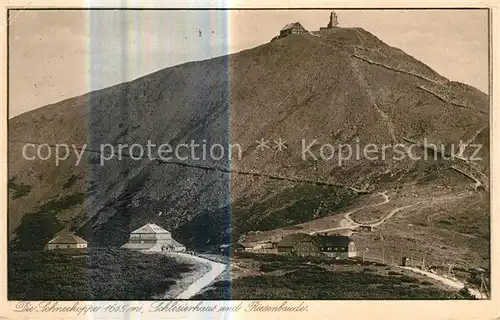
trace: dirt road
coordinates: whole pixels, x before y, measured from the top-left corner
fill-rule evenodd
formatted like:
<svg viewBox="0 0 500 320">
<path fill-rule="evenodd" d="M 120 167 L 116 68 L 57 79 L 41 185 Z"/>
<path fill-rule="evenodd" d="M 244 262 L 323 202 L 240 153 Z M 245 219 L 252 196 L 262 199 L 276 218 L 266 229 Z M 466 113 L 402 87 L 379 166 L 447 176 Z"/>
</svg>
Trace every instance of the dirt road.
<svg viewBox="0 0 500 320">
<path fill-rule="evenodd" d="M 197 266 L 194 270 L 183 275 L 183 278 L 176 282 L 176 284 L 165 293 L 157 297 L 160 299 L 189 299 L 211 283 L 226 269 L 227 265 L 222 263 L 212 261 L 195 255 L 182 252 L 162 251 L 160 246 L 156 246 L 143 252 L 147 254 L 158 253 L 166 255 L 175 259 L 181 263 L 185 263 L 192 264 Z"/>
<path fill-rule="evenodd" d="M 354 213 L 364 209 L 375 207 L 388 203 L 390 201 L 386 191 L 377 193 L 385 199 L 381 202 L 375 204 L 369 205 L 364 206 L 350 211 L 345 214 L 343 219 L 339 222 L 340 226 L 338 227 L 320 230 L 318 230 L 308 233 L 312 235 L 318 233 L 329 232 L 344 229 L 353 229 L 359 226 L 360 226 L 360 224 L 354 221 L 350 216 Z"/>
<path fill-rule="evenodd" d="M 379 206 L 387 203 L 390 201 L 386 191 L 378 194 L 384 197 L 384 201 L 381 202 L 373 205 L 364 206 L 364 207 L 348 212 L 344 217 L 350 224 L 354 225 L 359 226 L 360 224 L 354 221 L 350 216 L 354 213 L 367 208 L 371 208 Z"/>
<path fill-rule="evenodd" d="M 377 227 L 384 223 L 385 221 L 393 216 L 398 212 L 402 210 L 406 209 L 419 204 L 423 203 L 425 202 L 419 202 L 415 203 L 401 207 L 391 210 L 387 215 L 377 222 L 376 223 L 368 224 L 369 226 L 373 227 Z"/>
<path fill-rule="evenodd" d="M 460 289 L 464 288 L 465 284 L 457 280 L 447 278 L 436 274 L 418 269 L 417 268 L 407 267 L 400 266 L 400 268 L 412 271 L 419 274 L 424 275 L 428 277 L 439 281 L 448 286 L 459 290 Z M 469 288 L 468 290 L 470 294 L 474 296 L 478 299 L 486 299 L 488 298 L 484 295 L 483 295 L 478 291 L 474 289 Z"/>
<path fill-rule="evenodd" d="M 176 253 L 174 254 L 183 255 L 187 257 L 185 258 L 190 258 L 196 260 L 201 263 L 207 264 L 210 266 L 209 270 L 200 277 L 190 285 L 180 294 L 175 299 L 188 299 L 195 295 L 199 292 L 204 288 L 210 284 L 226 269 L 227 265 L 209 260 L 193 255 L 182 253 Z"/>
<path fill-rule="evenodd" d="M 434 198 L 429 200 L 421 201 L 404 206 L 396 208 L 392 210 L 385 216 L 377 222 L 376 223 L 366 224 L 372 227 L 378 227 L 393 216 L 398 212 L 405 209 L 421 204 L 426 204 L 428 205 L 437 202 L 453 200 L 461 198 L 467 195 L 467 193 L 463 193 L 453 196 L 445 196 L 437 198 Z"/>
</svg>

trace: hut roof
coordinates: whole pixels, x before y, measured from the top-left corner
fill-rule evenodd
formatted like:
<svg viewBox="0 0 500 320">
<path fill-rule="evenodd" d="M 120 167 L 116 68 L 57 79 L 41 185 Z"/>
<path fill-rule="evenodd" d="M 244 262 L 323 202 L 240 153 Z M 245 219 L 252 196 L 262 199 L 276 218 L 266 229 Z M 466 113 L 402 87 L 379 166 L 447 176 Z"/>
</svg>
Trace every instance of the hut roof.
<svg viewBox="0 0 500 320">
<path fill-rule="evenodd" d="M 291 247 L 295 246 L 299 242 L 312 242 L 320 246 L 325 247 L 347 247 L 351 241 L 348 236 L 331 236 L 319 235 L 313 236 L 308 234 L 302 233 L 296 233 L 294 234 L 290 234 L 286 236 L 278 243 L 278 247 Z"/>
<path fill-rule="evenodd" d="M 316 241 L 320 246 L 327 247 L 347 247 L 351 241 L 349 237 L 347 236 L 330 236 L 318 235 L 314 237 Z"/>
<path fill-rule="evenodd" d="M 287 30 L 292 28 L 297 24 L 301 24 L 298 22 L 292 22 L 294 23 L 290 23 L 284 26 L 280 31 L 281 31 Z"/>
<path fill-rule="evenodd" d="M 170 233 L 170 232 L 157 225 L 153 223 L 149 223 L 137 229 L 130 233 L 138 233 L 145 234 L 143 233 L 150 234 L 166 233 Z"/>
<path fill-rule="evenodd" d="M 73 234 L 69 233 L 65 233 L 57 236 L 48 242 L 50 244 L 85 244 L 88 242 L 83 239 Z"/>
<path fill-rule="evenodd" d="M 301 242 L 315 242 L 314 238 L 311 235 L 303 233 L 297 233 L 293 234 L 290 234 L 286 236 L 279 242 L 277 246 L 280 247 L 291 247 L 295 246 L 296 243 Z"/>
<path fill-rule="evenodd" d="M 186 247 L 177 241 L 173 239 L 171 239 L 170 242 L 170 246 L 177 247 Z"/>
</svg>

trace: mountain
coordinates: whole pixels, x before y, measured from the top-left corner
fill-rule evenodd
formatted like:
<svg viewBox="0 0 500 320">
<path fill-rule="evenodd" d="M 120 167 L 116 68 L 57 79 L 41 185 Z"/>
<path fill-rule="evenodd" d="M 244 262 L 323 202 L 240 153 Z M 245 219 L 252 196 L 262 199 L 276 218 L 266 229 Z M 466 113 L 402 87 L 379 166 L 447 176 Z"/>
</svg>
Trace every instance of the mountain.
<svg viewBox="0 0 500 320">
<path fill-rule="evenodd" d="M 428 190 L 439 187 L 451 194 L 467 193 L 467 197 L 454 202 L 453 206 L 443 203 L 439 213 L 448 214 L 452 207 L 474 204 L 469 214 L 473 220 L 488 221 L 489 131 L 489 96 L 474 88 L 446 79 L 421 62 L 360 28 L 335 28 L 318 32 L 290 36 L 238 53 L 203 61 L 191 62 L 162 70 L 132 81 L 46 106 L 9 119 L 9 240 L 14 247 L 39 246 L 61 228 L 72 229 L 83 235 L 93 246 L 116 246 L 124 243 L 130 231 L 148 222 L 155 222 L 172 231 L 175 237 L 193 247 L 217 244 L 251 231 L 288 227 L 341 212 L 364 201 L 366 195 L 385 190 Z M 102 145 L 137 144 L 147 147 L 148 142 L 158 145 L 168 143 L 173 147 L 192 141 L 210 146 L 217 144 L 234 147 L 231 159 L 226 155 L 221 159 L 180 160 L 175 163 L 139 158 L 138 149 L 125 149 L 123 158 L 106 160 L 101 167 L 99 151 Z M 415 155 L 436 155 L 436 160 L 394 159 L 390 148 L 386 157 L 350 159 L 339 164 L 336 156 L 328 160 L 332 153 L 346 152 L 339 144 L 359 145 L 361 149 L 370 144 L 378 146 L 401 144 L 402 151 L 415 143 L 410 152 Z M 25 160 L 21 150 L 26 143 L 57 145 L 64 144 L 87 148 L 78 166 L 74 152 L 56 166 L 55 160 Z M 483 228 L 470 236 L 482 239 L 465 247 L 484 258 L 488 249 L 488 232 Z M 459 148 L 460 140 L 469 144 L 461 159 L 447 160 L 446 156 Z M 481 161 L 469 161 L 475 143 L 483 146 L 477 155 Z M 280 138 L 286 141 L 286 149 L 279 151 L 273 143 Z M 255 149 L 260 139 L 269 140 L 269 149 Z M 445 148 L 437 151 L 422 146 L 425 141 Z M 302 158 L 303 147 L 316 142 Z M 455 223 L 445 226 L 455 233 Z M 235 144 L 241 145 L 241 159 L 238 154 Z"/>
</svg>

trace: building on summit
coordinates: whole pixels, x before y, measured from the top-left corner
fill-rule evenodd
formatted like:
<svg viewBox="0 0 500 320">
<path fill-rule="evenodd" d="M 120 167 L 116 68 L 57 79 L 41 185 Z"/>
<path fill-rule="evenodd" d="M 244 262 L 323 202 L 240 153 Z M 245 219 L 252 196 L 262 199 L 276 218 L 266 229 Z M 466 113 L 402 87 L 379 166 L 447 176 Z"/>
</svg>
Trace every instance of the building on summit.
<svg viewBox="0 0 500 320">
<path fill-rule="evenodd" d="M 307 33 L 308 31 L 298 22 L 294 22 L 286 25 L 280 30 L 280 34 L 272 39 L 271 41 L 272 41 L 292 35 Z"/>
<path fill-rule="evenodd" d="M 329 25 L 328 23 L 327 28 L 329 29 L 339 26 L 338 25 L 338 18 L 335 12 L 336 11 L 332 11 L 330 15 Z"/>
<path fill-rule="evenodd" d="M 320 27 L 320 31 L 321 30 L 331 29 L 338 26 L 338 18 L 336 13 L 334 12 L 336 11 L 332 11 L 330 14 L 330 19 L 328 24 L 327 27 Z"/>
<path fill-rule="evenodd" d="M 304 28 L 299 22 L 294 22 L 286 25 L 281 29 L 279 35 L 278 35 L 271 39 L 271 41 L 272 41 L 286 37 L 291 35 L 308 33 L 309 31 Z M 325 27 L 320 27 L 320 30 L 323 30 L 332 29 L 338 26 L 338 19 L 337 15 L 335 11 L 330 12 L 329 24 Z"/>
<path fill-rule="evenodd" d="M 181 252 L 186 250 L 185 246 L 173 239 L 170 232 L 157 225 L 153 223 L 149 223 L 131 232 L 128 243 L 122 246 L 122 248 L 140 250 L 144 250 L 153 249 L 154 246 L 156 250 L 169 251 Z"/>
<path fill-rule="evenodd" d="M 288 24 L 281 29 L 279 37 L 282 38 L 290 35 L 307 33 L 307 31 L 299 22 L 296 22 Z"/>
<path fill-rule="evenodd" d="M 82 249 L 87 248 L 87 241 L 71 233 L 61 233 L 47 243 L 46 248 L 47 250 L 62 249 Z"/>
</svg>

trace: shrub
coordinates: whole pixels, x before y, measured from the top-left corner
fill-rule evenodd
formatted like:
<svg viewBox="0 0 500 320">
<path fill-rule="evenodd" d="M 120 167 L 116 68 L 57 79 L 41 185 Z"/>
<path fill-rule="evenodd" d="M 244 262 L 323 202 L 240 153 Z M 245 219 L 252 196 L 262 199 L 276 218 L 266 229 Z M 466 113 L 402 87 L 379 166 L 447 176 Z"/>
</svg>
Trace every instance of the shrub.
<svg viewBox="0 0 500 320">
<path fill-rule="evenodd" d="M 15 248 L 23 250 L 41 250 L 47 242 L 62 228 L 62 225 L 53 215 L 45 213 L 26 213 L 21 220 L 20 224 L 16 230 L 17 238 L 16 242 L 14 245 Z"/>
<path fill-rule="evenodd" d="M 16 181 L 16 177 L 14 176 L 8 180 L 8 189 L 11 189 L 14 193 L 12 197 L 12 199 L 16 199 L 21 198 L 29 194 L 32 188 L 30 185 L 27 185 L 22 183 L 16 184 L 15 179 Z"/>
<path fill-rule="evenodd" d="M 375 262 L 371 265 L 379 267 L 383 267 L 387 265 L 381 263 Z"/>
<path fill-rule="evenodd" d="M 264 263 L 260 266 L 259 270 L 263 272 L 271 272 L 276 270 L 280 268 L 280 264 L 272 263 Z"/>
<path fill-rule="evenodd" d="M 400 278 L 401 282 L 408 283 L 418 283 L 420 282 L 417 278 L 413 278 L 408 276 L 403 276 L 401 277 Z"/>
<path fill-rule="evenodd" d="M 466 299 L 474 300 L 476 299 L 468 290 L 467 286 L 464 286 L 463 288 L 459 290 L 459 295 L 460 295 Z"/>
<path fill-rule="evenodd" d="M 64 189 L 66 189 L 74 185 L 79 178 L 78 176 L 73 174 L 74 175 L 71 175 L 63 186 Z"/>
</svg>

